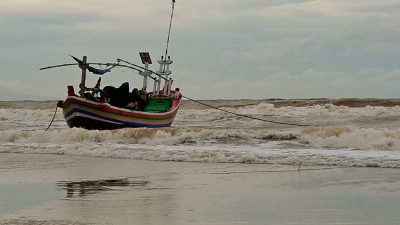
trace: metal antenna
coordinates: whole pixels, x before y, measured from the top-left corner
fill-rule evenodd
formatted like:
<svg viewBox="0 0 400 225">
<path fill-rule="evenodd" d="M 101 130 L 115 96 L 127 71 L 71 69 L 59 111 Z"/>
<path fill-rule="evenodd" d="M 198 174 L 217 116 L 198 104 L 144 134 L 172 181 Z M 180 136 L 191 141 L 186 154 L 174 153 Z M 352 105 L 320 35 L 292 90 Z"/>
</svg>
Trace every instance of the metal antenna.
<svg viewBox="0 0 400 225">
<path fill-rule="evenodd" d="M 168 33 L 167 42 L 165 54 L 165 58 L 163 59 L 167 60 L 168 50 L 169 42 L 170 38 L 170 34 L 172 23 L 173 16 L 174 10 L 174 8 L 175 0 L 172 0 L 172 9 L 170 21 Z"/>
</svg>

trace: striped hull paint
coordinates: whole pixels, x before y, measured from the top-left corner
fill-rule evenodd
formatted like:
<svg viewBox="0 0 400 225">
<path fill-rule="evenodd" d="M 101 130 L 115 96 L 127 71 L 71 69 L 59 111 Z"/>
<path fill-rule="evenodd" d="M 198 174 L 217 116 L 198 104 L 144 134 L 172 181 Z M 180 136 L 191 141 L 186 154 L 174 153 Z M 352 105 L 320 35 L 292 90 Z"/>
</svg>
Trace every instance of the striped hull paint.
<svg viewBox="0 0 400 225">
<path fill-rule="evenodd" d="M 95 102 L 75 96 L 68 96 L 66 100 L 59 105 L 63 110 L 64 117 L 69 127 L 79 127 L 87 129 L 96 129 L 100 130 L 125 128 L 130 127 L 132 128 L 143 127 L 155 128 L 160 127 L 170 127 L 180 106 L 181 99 L 173 99 L 172 106 L 167 112 L 161 113 L 157 113 L 137 111 L 115 107 L 107 103 L 101 103 Z"/>
</svg>

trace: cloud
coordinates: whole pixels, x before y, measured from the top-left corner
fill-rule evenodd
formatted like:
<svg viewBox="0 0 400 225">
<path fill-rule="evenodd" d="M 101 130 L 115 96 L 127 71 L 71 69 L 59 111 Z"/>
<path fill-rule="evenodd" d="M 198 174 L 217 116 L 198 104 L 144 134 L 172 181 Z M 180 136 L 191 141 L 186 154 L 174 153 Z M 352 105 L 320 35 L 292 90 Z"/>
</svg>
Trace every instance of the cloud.
<svg viewBox="0 0 400 225">
<path fill-rule="evenodd" d="M 258 62 L 269 60 L 276 60 L 274 59 L 282 60 L 286 60 L 290 58 L 306 58 L 313 54 L 319 50 L 321 44 L 316 41 L 309 38 L 298 39 L 286 38 L 281 40 L 272 40 L 264 42 L 257 42 L 254 47 L 247 50 L 243 53 L 243 57 L 249 61 Z"/>
<path fill-rule="evenodd" d="M 175 61 L 173 65 L 175 83 L 194 97 L 214 98 L 243 96 L 255 98 L 276 97 L 312 97 L 352 95 L 362 96 L 372 95 L 364 87 L 373 87 L 373 83 L 386 90 L 376 91 L 375 96 L 399 96 L 393 84 L 399 69 L 397 60 L 400 56 L 400 26 L 400 4 L 393 0 L 376 1 L 372 0 L 339 1 L 335 0 L 268 0 L 225 0 L 215 1 L 177 0 L 174 17 L 169 51 Z M 80 73 L 71 68 L 44 72 L 37 69 L 42 66 L 68 62 L 68 52 L 78 56 L 87 55 L 91 61 L 114 61 L 118 57 L 138 62 L 137 51 L 150 51 L 154 62 L 164 51 L 171 7 L 169 0 L 144 1 L 134 0 L 117 0 L 112 2 L 104 0 L 1 0 L 0 7 L 2 18 L 0 22 L 1 48 L 0 57 L 1 63 L 0 82 L 30 83 L 33 87 L 17 91 L 33 91 L 42 85 L 44 79 L 49 85 L 39 94 L 64 97 L 65 93 L 64 85 L 78 83 Z M 110 82 L 122 82 L 127 76 L 115 72 Z"/>
<path fill-rule="evenodd" d="M 215 98 L 212 93 L 216 93 L 224 98 L 236 99 L 241 98 L 313 98 L 317 97 L 322 98 L 361 97 L 390 98 L 398 93 L 396 83 L 400 82 L 400 69 L 389 71 L 381 69 L 375 69 L 373 70 L 365 70 L 352 73 L 344 72 L 331 72 L 312 70 L 308 70 L 301 73 L 277 72 L 273 72 L 265 74 L 264 78 L 252 79 L 246 76 L 241 79 L 226 80 L 223 82 L 213 82 L 209 87 L 214 91 L 203 93 L 200 98 L 211 99 Z"/>
</svg>

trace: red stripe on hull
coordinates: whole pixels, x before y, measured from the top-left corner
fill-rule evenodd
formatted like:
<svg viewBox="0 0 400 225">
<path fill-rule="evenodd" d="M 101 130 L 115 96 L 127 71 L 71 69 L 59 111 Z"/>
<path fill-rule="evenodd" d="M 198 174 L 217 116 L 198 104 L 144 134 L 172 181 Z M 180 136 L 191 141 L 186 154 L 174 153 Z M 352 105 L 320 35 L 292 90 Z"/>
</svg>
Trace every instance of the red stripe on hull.
<svg viewBox="0 0 400 225">
<path fill-rule="evenodd" d="M 174 99 L 170 110 L 164 113 L 154 113 L 138 111 L 133 111 L 126 109 L 122 109 L 112 106 L 107 103 L 100 103 L 94 102 L 74 96 L 68 96 L 65 102 L 59 105 L 64 111 L 64 116 L 69 127 L 79 127 L 87 129 L 95 129 L 104 130 L 126 128 L 130 127 L 134 128 L 139 127 L 168 127 L 171 125 L 180 105 L 181 99 Z M 82 108 L 83 109 L 88 108 L 93 111 L 92 118 L 88 118 L 87 116 L 81 116 L 77 115 L 67 118 L 67 114 L 72 110 Z M 127 124 L 123 122 L 119 123 L 111 122 L 112 120 L 123 118 L 121 117 L 126 117 L 130 124 Z M 143 119 L 148 120 L 153 120 L 156 122 L 143 122 Z M 94 117 L 104 117 L 100 119 Z M 103 116 L 107 114 L 107 118 Z M 71 110 L 71 104 L 73 104 L 72 108 Z M 110 119 L 110 122 L 106 121 Z"/>
<path fill-rule="evenodd" d="M 168 118 L 174 116 L 177 112 L 179 108 L 181 100 L 182 99 L 173 99 L 173 104 L 171 104 L 175 107 L 171 107 L 168 112 L 162 113 L 153 113 L 137 111 L 134 111 L 126 109 L 120 109 L 111 105 L 107 103 L 102 103 L 92 102 L 88 100 L 85 100 L 78 97 L 73 96 L 73 97 L 69 96 L 60 107 L 64 109 L 67 108 L 70 104 L 74 103 L 98 110 L 109 112 L 120 115 L 125 116 L 131 116 L 143 118 L 148 119 L 161 119 Z"/>
</svg>

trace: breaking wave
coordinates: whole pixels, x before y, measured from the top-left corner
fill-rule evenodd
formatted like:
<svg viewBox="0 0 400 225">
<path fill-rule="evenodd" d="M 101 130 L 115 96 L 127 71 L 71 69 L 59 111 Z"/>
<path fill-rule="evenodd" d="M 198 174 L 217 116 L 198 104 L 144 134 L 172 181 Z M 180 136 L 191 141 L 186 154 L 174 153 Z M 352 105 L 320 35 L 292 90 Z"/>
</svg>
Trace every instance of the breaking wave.
<svg viewBox="0 0 400 225">
<path fill-rule="evenodd" d="M 227 139 L 231 142 L 239 143 L 243 140 L 250 141 L 259 139 L 268 140 L 288 140 L 295 139 L 298 134 L 283 131 L 273 132 L 266 130 L 230 129 L 231 130 L 221 129 L 195 128 L 166 128 L 162 129 L 140 128 L 130 128 L 115 130 L 107 130 L 103 131 L 93 130 L 87 130 L 79 128 L 47 131 L 0 131 L 0 142 L 28 143 L 83 143 L 113 143 L 136 144 L 163 145 L 193 144 L 212 143 L 224 143 Z"/>
<path fill-rule="evenodd" d="M 189 128 L 145 129 L 124 129 L 112 131 L 90 131 L 77 128 L 61 130 L 46 131 L 1 131 L 0 136 L 0 152 L 29 153 L 43 153 L 142 159 L 151 160 L 161 160 L 207 162 L 262 163 L 296 164 L 301 163 L 313 165 L 368 166 L 391 167 L 400 167 L 400 154 L 398 150 L 400 146 L 400 130 L 376 130 L 368 128 L 344 127 L 328 127 L 322 128 L 312 127 L 296 131 L 271 131 L 267 129 L 233 129 L 229 130 L 221 129 Z"/>
<path fill-rule="evenodd" d="M 301 107 L 290 105 L 277 106 L 267 102 L 257 102 L 257 104 L 247 104 L 246 99 L 235 102 L 222 102 L 223 109 L 239 114 L 272 120 L 310 124 L 315 125 L 304 128 L 279 125 L 257 121 L 213 109 L 199 109 L 187 107 L 180 110 L 172 127 L 160 129 L 125 129 L 106 131 L 92 131 L 76 128 L 71 129 L 67 127 L 61 113 L 58 113 L 50 131 L 44 131 L 53 115 L 53 109 L 0 109 L 0 152 L 80 155 L 91 156 L 159 160 L 206 162 L 272 163 L 283 164 L 297 164 L 355 166 L 400 167 L 400 107 L 367 106 L 359 108 L 335 105 L 330 102 L 323 105 L 305 105 Z"/>
<path fill-rule="evenodd" d="M 346 148 L 369 149 L 392 150 L 400 149 L 400 129 L 388 130 L 390 129 L 382 129 L 362 128 L 346 126 L 347 127 L 311 127 L 298 130 L 279 131 L 267 129 L 233 129 L 189 128 L 168 128 L 160 129 L 138 128 L 131 128 L 107 131 L 88 130 L 77 128 L 47 131 L 0 131 L 0 143 L 52 143 L 56 144 L 71 143 L 109 143 L 132 144 L 163 145 L 178 145 L 185 144 L 200 145 L 209 143 L 218 144 L 224 144 L 245 145 L 258 144 L 271 141 L 289 141 L 293 144 L 300 144 L 308 147 L 321 148 Z"/>
</svg>

